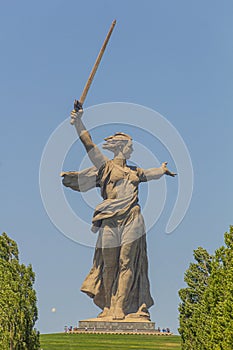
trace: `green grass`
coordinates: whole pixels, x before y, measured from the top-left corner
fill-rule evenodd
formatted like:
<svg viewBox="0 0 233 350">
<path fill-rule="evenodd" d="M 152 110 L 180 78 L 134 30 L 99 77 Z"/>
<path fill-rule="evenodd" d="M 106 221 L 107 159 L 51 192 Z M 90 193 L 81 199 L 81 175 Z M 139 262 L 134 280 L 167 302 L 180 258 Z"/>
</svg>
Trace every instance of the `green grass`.
<svg viewBox="0 0 233 350">
<path fill-rule="evenodd" d="M 180 340 L 180 336 L 165 336 L 143 335 L 102 334 L 46 334 L 40 336 L 41 342 L 41 349 L 46 350 L 77 350 L 81 349 L 90 350 L 118 350 L 116 349 L 125 350 L 129 350 L 133 349 L 138 350 L 171 350 L 181 350 Z"/>
</svg>

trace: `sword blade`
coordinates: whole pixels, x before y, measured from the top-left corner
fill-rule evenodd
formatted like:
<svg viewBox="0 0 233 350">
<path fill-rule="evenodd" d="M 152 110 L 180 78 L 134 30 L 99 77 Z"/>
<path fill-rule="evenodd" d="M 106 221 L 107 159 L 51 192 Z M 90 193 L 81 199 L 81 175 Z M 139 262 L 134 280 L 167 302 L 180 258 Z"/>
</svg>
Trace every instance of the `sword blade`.
<svg viewBox="0 0 233 350">
<path fill-rule="evenodd" d="M 90 87 L 101 60 L 107 45 L 112 33 L 116 23 L 116 21 L 115 19 L 112 23 L 108 33 L 101 48 L 97 57 L 94 65 L 91 71 L 88 79 L 84 88 L 81 96 L 79 100 L 82 106 L 85 100 L 85 99 Z"/>
</svg>

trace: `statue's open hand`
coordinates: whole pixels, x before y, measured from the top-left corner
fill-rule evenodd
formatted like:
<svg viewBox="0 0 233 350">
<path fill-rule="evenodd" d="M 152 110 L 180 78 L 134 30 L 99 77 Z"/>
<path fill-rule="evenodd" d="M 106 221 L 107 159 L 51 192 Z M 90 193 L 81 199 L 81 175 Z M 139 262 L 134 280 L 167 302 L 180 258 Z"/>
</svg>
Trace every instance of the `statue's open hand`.
<svg viewBox="0 0 233 350">
<path fill-rule="evenodd" d="M 161 168 L 162 166 L 162 170 L 163 169 L 165 174 L 170 176 L 175 177 L 177 174 L 170 171 L 167 167 L 167 162 L 163 162 Z"/>
</svg>

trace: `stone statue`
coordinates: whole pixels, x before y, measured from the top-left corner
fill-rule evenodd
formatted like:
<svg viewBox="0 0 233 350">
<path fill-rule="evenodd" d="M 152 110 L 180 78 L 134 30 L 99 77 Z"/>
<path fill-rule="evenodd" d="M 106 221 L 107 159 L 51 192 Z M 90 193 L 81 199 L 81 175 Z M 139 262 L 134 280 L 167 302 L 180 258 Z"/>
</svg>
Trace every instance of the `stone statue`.
<svg viewBox="0 0 233 350">
<path fill-rule="evenodd" d="M 78 191 L 86 191 L 94 187 L 100 187 L 103 200 L 95 209 L 92 222 L 92 231 L 98 233 L 92 268 L 82 285 L 81 290 L 93 299 L 95 304 L 103 310 L 97 317 L 105 319 L 122 320 L 126 317 L 145 317 L 149 319 L 148 308 L 154 304 L 150 292 L 148 273 L 148 265 L 145 227 L 138 200 L 138 187 L 140 183 L 161 178 L 164 174 L 174 177 L 176 174 L 168 170 L 166 161 L 158 168 L 144 169 L 126 165 L 133 151 L 132 138 L 123 132 L 119 132 L 106 138 L 103 148 L 112 151 L 114 155 L 113 160 L 108 159 L 94 143 L 89 133 L 86 129 L 81 119 L 83 112 L 82 108 L 71 112 L 72 121 L 94 167 L 78 172 L 62 172 L 64 185 Z"/>
</svg>

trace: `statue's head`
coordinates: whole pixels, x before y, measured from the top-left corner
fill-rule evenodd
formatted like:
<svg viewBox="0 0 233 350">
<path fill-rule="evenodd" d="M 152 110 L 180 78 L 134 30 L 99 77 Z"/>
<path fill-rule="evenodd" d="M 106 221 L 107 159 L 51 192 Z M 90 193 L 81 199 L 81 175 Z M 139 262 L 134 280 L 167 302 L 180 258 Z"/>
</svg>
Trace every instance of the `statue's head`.
<svg viewBox="0 0 233 350">
<path fill-rule="evenodd" d="M 118 132 L 113 135 L 106 138 L 105 139 L 106 142 L 103 145 L 103 149 L 106 149 L 113 152 L 115 156 L 122 154 L 125 159 L 129 159 L 133 151 L 133 147 L 132 138 L 128 135 L 122 132 Z"/>
</svg>

